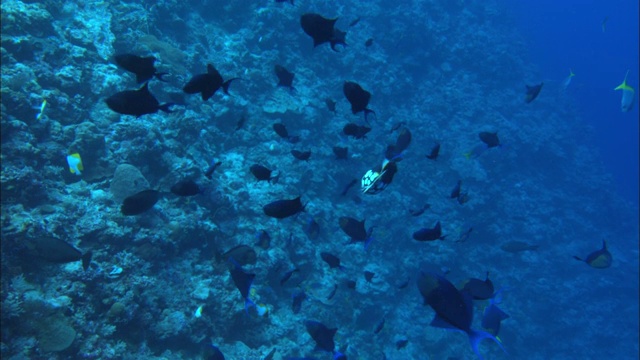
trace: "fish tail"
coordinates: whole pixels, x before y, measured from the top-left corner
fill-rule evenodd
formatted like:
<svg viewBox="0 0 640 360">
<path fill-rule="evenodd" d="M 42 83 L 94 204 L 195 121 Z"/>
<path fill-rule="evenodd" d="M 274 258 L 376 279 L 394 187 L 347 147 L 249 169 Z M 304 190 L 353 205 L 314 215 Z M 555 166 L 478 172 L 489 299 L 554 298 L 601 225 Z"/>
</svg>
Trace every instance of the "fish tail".
<svg viewBox="0 0 640 360">
<path fill-rule="evenodd" d="M 229 91 L 229 87 L 232 81 L 240 79 L 238 78 L 233 78 L 224 82 L 222 85 L 223 90 L 225 94 L 230 95 Z"/>
<path fill-rule="evenodd" d="M 487 339 L 491 339 L 496 342 L 505 353 L 507 353 L 502 345 L 501 341 L 491 334 L 487 332 L 483 331 L 475 330 L 469 330 L 468 334 L 471 346 L 474 352 L 480 360 L 484 360 L 479 350 L 479 345 L 482 340 Z"/>
<path fill-rule="evenodd" d="M 169 108 L 174 105 L 176 104 L 172 103 L 166 103 L 159 106 L 159 109 L 166 113 L 169 113 L 174 112 Z"/>
<path fill-rule="evenodd" d="M 157 73 L 153 75 L 159 80 L 165 82 L 169 81 L 165 79 L 164 80 L 163 76 L 170 74 L 166 72 L 162 72 L 164 73 Z"/>
</svg>

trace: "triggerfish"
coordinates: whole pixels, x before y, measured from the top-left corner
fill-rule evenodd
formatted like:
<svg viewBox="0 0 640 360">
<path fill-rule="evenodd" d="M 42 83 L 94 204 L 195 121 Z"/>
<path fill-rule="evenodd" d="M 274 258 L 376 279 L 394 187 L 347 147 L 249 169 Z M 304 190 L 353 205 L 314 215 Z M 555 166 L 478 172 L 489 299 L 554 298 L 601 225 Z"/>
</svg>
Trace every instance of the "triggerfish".
<svg viewBox="0 0 640 360">
<path fill-rule="evenodd" d="M 144 190 L 128 197 L 124 199 L 121 208 L 121 213 L 126 216 L 138 215 L 152 208 L 159 199 L 160 197 L 160 192 L 150 189 L 148 190 Z"/>
<path fill-rule="evenodd" d="M 79 153 L 75 153 L 67 156 L 67 161 L 69 168 L 70 172 L 79 176 L 81 175 L 81 171 L 84 170 L 83 167 L 82 161 Z"/>
<path fill-rule="evenodd" d="M 607 249 L 606 241 L 603 240 L 602 248 L 589 254 L 585 260 L 577 256 L 574 256 L 574 259 L 585 262 L 589 265 L 594 268 L 602 269 L 610 267 L 612 263 L 612 255 Z"/>
<path fill-rule="evenodd" d="M 366 250 L 372 240 L 371 234 L 373 230 L 373 226 L 367 231 L 365 228 L 365 220 L 359 221 L 353 218 L 344 216 L 339 218 L 339 224 L 342 230 L 351 238 L 351 242 L 363 242 Z"/>
<path fill-rule="evenodd" d="M 244 300 L 244 307 L 247 314 L 249 306 L 255 306 L 255 304 L 250 300 L 249 296 L 251 287 L 256 274 L 250 273 L 245 272 L 239 264 L 231 257 L 229 259 L 232 264 L 230 271 L 231 276 L 234 283 L 240 292 Z"/>
<path fill-rule="evenodd" d="M 627 78 L 629 73 L 627 70 L 623 83 L 616 87 L 614 90 L 622 90 L 621 111 L 623 112 L 627 112 L 631 110 L 634 104 L 635 96 L 635 92 L 633 88 L 626 83 Z"/>
<path fill-rule="evenodd" d="M 543 85 L 543 81 L 541 83 L 536 85 L 530 86 L 526 85 L 526 89 L 525 98 L 526 103 L 531 103 L 539 94 Z"/>
<path fill-rule="evenodd" d="M 138 117 L 147 114 L 152 114 L 158 112 L 158 110 L 168 113 L 172 112 L 170 107 L 174 105 L 173 103 L 160 104 L 156 98 L 151 93 L 148 88 L 148 81 L 139 90 L 130 90 L 122 91 L 108 97 L 105 101 L 108 107 L 115 112 L 125 115 L 132 115 Z"/>
<path fill-rule="evenodd" d="M 475 279 L 477 278 L 471 278 L 466 281 L 463 286 L 463 290 L 467 291 L 470 293 L 474 300 L 486 300 L 492 298 L 494 294 L 494 287 L 492 282 L 489 278 L 489 272 L 487 272 L 485 280 Z"/>
<path fill-rule="evenodd" d="M 205 101 L 212 97 L 215 92 L 219 89 L 222 88 L 225 94 L 229 95 L 228 89 L 231 82 L 239 78 L 234 78 L 224 81 L 220 73 L 215 68 L 212 64 L 207 64 L 207 73 L 203 74 L 198 74 L 192 77 L 186 85 L 184 86 L 183 91 L 188 94 L 193 94 L 200 93 L 203 101 Z"/>
<path fill-rule="evenodd" d="M 448 329 L 458 330 L 464 332 L 468 335 L 472 349 L 479 358 L 483 359 L 479 351 L 479 343 L 486 338 L 494 340 L 502 349 L 500 342 L 492 335 L 484 331 L 470 329 L 473 318 L 473 306 L 471 296 L 467 291 L 458 291 L 453 284 L 443 277 L 436 274 L 421 272 L 418 277 L 417 284 L 419 290 L 424 299 L 424 304 L 429 306 L 435 311 L 436 315 L 430 324 L 433 326 Z"/>
<path fill-rule="evenodd" d="M 506 319 L 510 317 L 510 316 L 500 309 L 497 305 L 501 303 L 501 295 L 502 289 L 499 289 L 495 294 L 490 300 L 490 305 L 484 310 L 483 315 L 481 322 L 482 327 L 488 331 L 492 335 L 497 337 L 501 326 L 501 321 Z"/>
<path fill-rule="evenodd" d="M 355 114 L 363 111 L 365 120 L 368 122 L 368 115 L 373 113 L 375 117 L 375 112 L 367 107 L 371 97 L 371 93 L 365 90 L 358 84 L 354 82 L 349 81 L 345 81 L 343 85 L 343 92 L 345 96 L 349 102 L 351 106 L 352 113 Z"/>
<path fill-rule="evenodd" d="M 296 197 L 298 198 L 287 200 L 280 200 L 274 201 L 262 207 L 265 215 L 276 218 L 281 219 L 295 215 L 303 211 L 305 206 L 301 203 L 300 196 Z"/>
<path fill-rule="evenodd" d="M 316 349 L 325 351 L 330 352 L 334 355 L 333 359 L 347 359 L 344 355 L 339 352 L 334 350 L 335 348 L 334 336 L 337 331 L 337 328 L 330 329 L 320 322 L 311 320 L 304 321 L 304 323 L 308 333 L 313 338 L 316 343 Z"/>
<path fill-rule="evenodd" d="M 346 46 L 345 37 L 346 39 L 346 32 L 340 30 L 334 27 L 337 20 L 337 18 L 333 19 L 328 19 L 316 13 L 304 13 L 299 20 L 303 31 L 313 39 L 314 47 L 329 42 L 332 50 L 337 51 L 335 47 L 338 44 Z"/>
</svg>

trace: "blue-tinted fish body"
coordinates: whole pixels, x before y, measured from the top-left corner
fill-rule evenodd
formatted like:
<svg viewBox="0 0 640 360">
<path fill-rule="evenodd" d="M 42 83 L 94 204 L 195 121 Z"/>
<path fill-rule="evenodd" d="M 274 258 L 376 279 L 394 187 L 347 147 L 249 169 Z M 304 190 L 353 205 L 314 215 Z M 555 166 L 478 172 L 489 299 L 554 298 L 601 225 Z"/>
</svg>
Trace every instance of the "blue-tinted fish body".
<svg viewBox="0 0 640 360">
<path fill-rule="evenodd" d="M 610 253 L 607 248 L 606 242 L 607 241 L 603 240 L 602 248 L 589 254 L 585 260 L 581 258 L 576 256 L 573 257 L 577 260 L 582 261 L 586 263 L 590 266 L 594 268 L 602 269 L 610 267 L 612 263 L 612 257 L 611 253 Z"/>
<path fill-rule="evenodd" d="M 252 284 L 254 279 L 256 275 L 254 274 L 245 272 L 239 264 L 230 256 L 229 260 L 232 264 L 232 267 L 230 269 L 230 273 L 233 281 L 240 292 L 245 302 L 244 307 L 246 312 L 248 313 L 248 308 L 256 305 L 250 300 L 249 296 Z"/>
</svg>

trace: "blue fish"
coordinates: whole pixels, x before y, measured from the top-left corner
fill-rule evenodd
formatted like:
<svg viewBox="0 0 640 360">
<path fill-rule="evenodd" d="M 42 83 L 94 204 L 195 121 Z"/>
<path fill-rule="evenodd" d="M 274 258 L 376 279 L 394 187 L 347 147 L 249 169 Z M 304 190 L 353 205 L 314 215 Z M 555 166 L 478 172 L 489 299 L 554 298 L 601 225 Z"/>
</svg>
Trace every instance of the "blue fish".
<svg viewBox="0 0 640 360">
<path fill-rule="evenodd" d="M 488 331 L 492 335 L 497 337 L 501 326 L 501 321 L 506 319 L 510 317 L 510 316 L 500 309 L 497 305 L 501 303 L 501 298 L 500 294 L 502 289 L 496 292 L 494 296 L 490 300 L 490 304 L 484 311 L 481 323 L 482 327 Z"/>
<path fill-rule="evenodd" d="M 602 269 L 610 267 L 612 263 L 612 257 L 611 253 L 607 249 L 606 241 L 604 239 L 600 250 L 595 251 L 591 253 L 584 259 L 574 255 L 574 259 L 585 262 L 590 266 L 594 268 Z"/>
<path fill-rule="evenodd" d="M 245 272 L 239 264 L 231 257 L 229 259 L 233 266 L 230 269 L 230 273 L 233 280 L 236 286 L 240 292 L 245 302 L 244 307 L 248 315 L 248 308 L 251 306 L 255 306 L 255 303 L 249 299 L 250 290 L 254 279 L 257 274 L 249 273 Z"/>
<path fill-rule="evenodd" d="M 483 359 L 479 351 L 479 343 L 484 339 L 488 338 L 493 340 L 502 348 L 501 344 L 494 336 L 487 332 L 472 329 L 471 326 L 473 318 L 473 307 L 471 295 L 465 291 L 458 291 L 453 284 L 443 277 L 437 274 L 421 272 L 417 280 L 417 285 L 420 292 L 424 299 L 424 304 L 427 304 L 435 311 L 436 315 L 430 324 L 433 326 L 448 329 L 458 330 L 464 332 L 468 335 L 472 348 L 478 358 Z"/>
<path fill-rule="evenodd" d="M 311 217 L 307 222 L 304 229 L 305 233 L 306 233 L 310 240 L 316 240 L 319 236 L 320 232 L 320 228 L 319 224 L 315 221 L 313 217 Z"/>
</svg>

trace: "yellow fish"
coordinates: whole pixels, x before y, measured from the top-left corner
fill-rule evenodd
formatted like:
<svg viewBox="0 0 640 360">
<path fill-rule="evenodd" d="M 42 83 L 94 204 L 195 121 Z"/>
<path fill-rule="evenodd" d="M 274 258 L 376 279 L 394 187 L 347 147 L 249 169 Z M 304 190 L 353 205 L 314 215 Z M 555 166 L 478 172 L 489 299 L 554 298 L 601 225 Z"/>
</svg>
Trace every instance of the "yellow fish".
<svg viewBox="0 0 640 360">
<path fill-rule="evenodd" d="M 79 153 L 75 153 L 67 156 L 67 161 L 69 168 L 70 172 L 79 176 L 81 175 L 81 171 L 84 170 L 83 167 L 81 158 Z"/>
<path fill-rule="evenodd" d="M 634 104 L 635 96 L 635 92 L 633 88 L 626 83 L 627 78 L 629 73 L 627 70 L 623 83 L 616 87 L 614 90 L 622 90 L 621 111 L 623 112 L 627 112 L 631 110 Z"/>
</svg>

